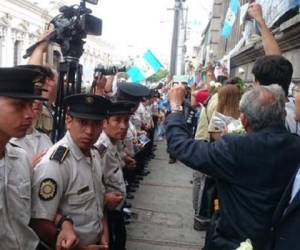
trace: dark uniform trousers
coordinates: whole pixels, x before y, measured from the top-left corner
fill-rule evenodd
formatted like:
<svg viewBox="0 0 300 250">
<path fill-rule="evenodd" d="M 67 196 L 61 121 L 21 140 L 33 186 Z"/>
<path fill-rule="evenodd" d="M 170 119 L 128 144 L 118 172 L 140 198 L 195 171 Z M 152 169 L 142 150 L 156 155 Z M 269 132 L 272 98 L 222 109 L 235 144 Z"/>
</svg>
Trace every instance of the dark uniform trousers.
<svg viewBox="0 0 300 250">
<path fill-rule="evenodd" d="M 284 191 L 294 174 L 300 161 L 300 138 L 291 134 L 285 129 L 284 125 L 269 127 L 241 136 L 229 135 L 214 143 L 209 143 L 195 140 L 191 137 L 182 114 L 178 113 L 168 115 L 166 134 L 168 145 L 168 150 L 187 166 L 211 176 L 217 181 L 217 190 L 221 205 L 220 216 L 213 235 L 209 250 L 232 250 L 238 248 L 241 243 L 250 238 L 255 250 L 266 250 L 271 236 L 270 229 L 272 225 L 272 217 Z"/>
<path fill-rule="evenodd" d="M 124 215 L 123 211 L 114 210 L 112 211 L 108 211 L 107 216 L 108 216 L 109 236 L 109 249 L 112 250 L 125 250 L 126 244 L 126 230 L 124 220 Z"/>
</svg>

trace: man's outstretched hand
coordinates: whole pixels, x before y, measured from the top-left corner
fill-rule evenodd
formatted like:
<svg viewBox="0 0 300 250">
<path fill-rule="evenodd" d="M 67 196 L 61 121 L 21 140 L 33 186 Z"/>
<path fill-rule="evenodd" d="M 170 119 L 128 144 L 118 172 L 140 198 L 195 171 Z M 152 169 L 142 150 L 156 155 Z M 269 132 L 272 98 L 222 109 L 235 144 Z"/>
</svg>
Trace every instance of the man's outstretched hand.
<svg viewBox="0 0 300 250">
<path fill-rule="evenodd" d="M 170 89 L 170 90 L 168 94 L 169 101 L 172 108 L 173 109 L 177 106 L 178 106 L 182 105 L 186 94 L 186 91 L 185 86 L 181 85 L 177 85 Z"/>
</svg>

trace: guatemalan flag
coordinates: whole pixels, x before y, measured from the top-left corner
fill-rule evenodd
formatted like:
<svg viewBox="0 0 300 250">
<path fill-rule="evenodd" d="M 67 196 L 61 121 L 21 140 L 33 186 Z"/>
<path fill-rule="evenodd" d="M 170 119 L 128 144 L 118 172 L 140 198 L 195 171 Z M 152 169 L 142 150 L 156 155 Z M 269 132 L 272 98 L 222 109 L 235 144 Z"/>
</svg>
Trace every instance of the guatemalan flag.
<svg viewBox="0 0 300 250">
<path fill-rule="evenodd" d="M 135 66 L 132 66 L 127 72 L 130 78 L 130 81 L 134 83 L 139 83 L 144 81 L 149 77 L 154 74 L 160 71 L 163 67 L 163 66 L 160 62 L 151 51 L 152 50 L 148 50 L 144 53 L 143 57 L 135 61 Z"/>
<path fill-rule="evenodd" d="M 230 3 L 225 20 L 224 24 L 223 31 L 222 35 L 226 38 L 230 37 L 231 33 L 232 33 L 232 29 L 236 19 L 238 13 L 240 8 L 240 1 L 238 0 L 231 0 Z"/>
</svg>

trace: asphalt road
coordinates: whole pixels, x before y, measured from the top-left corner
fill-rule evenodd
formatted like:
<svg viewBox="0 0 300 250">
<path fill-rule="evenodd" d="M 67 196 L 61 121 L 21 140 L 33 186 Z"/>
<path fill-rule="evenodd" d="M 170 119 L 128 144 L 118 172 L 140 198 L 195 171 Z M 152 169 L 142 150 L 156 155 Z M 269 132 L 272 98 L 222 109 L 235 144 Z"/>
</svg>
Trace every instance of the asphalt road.
<svg viewBox="0 0 300 250">
<path fill-rule="evenodd" d="M 192 188 L 191 179 L 192 181 L 192 170 L 177 162 L 173 165 L 168 164 L 168 156 L 166 152 L 166 144 L 163 142 L 158 144 L 158 148 L 155 153 L 156 157 L 150 162 L 149 167 L 151 173 L 141 182 L 140 187 L 135 194 L 135 198 L 132 202 L 133 222 L 127 226 L 128 239 L 127 242 L 127 250 L 197 250 L 202 248 L 205 236 L 203 232 L 198 232 L 193 229 Z"/>
</svg>

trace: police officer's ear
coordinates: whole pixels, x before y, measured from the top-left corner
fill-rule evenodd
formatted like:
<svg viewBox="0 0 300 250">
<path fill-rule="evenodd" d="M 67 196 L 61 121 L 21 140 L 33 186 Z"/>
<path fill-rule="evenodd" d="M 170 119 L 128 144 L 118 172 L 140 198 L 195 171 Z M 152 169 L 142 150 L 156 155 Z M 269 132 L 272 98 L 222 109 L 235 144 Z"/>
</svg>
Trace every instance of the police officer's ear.
<svg viewBox="0 0 300 250">
<path fill-rule="evenodd" d="M 71 122 L 73 121 L 73 117 L 71 115 L 67 114 L 65 120 L 65 125 L 68 130 L 70 127 Z"/>
<path fill-rule="evenodd" d="M 108 127 L 110 117 L 106 117 L 103 121 L 103 129 L 107 128 L 107 125 Z"/>
</svg>

